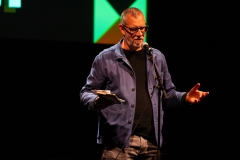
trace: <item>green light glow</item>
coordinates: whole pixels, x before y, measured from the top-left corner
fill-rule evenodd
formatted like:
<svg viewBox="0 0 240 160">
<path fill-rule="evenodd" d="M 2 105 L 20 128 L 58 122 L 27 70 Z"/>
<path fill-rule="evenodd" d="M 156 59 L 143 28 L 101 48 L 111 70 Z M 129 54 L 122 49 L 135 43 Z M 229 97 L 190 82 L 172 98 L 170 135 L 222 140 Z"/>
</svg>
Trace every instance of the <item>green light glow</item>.
<svg viewBox="0 0 240 160">
<path fill-rule="evenodd" d="M 21 0 L 0 0 L 0 7 L 3 3 L 4 8 L 4 12 L 7 13 L 15 13 L 16 12 L 16 8 L 21 8 Z"/>
<path fill-rule="evenodd" d="M 120 16 L 111 5 L 107 0 L 94 0 L 94 11 L 93 16 L 94 14 L 93 21 L 94 24 L 93 29 L 93 43 L 97 43 L 100 38 L 111 29 L 111 28 L 120 18 Z M 147 0 L 136 0 L 128 7 L 136 7 L 140 9 L 141 9 L 146 18 L 147 18 Z M 146 37 L 148 36 L 145 36 L 145 40 L 146 42 Z M 111 43 L 112 42 L 108 43 L 111 44 Z M 123 2 L 118 2 L 121 3 Z M 147 19 L 145 20 L 147 21 Z"/>
<path fill-rule="evenodd" d="M 112 7 L 106 0 L 94 0 L 94 32 L 93 30 L 94 36 L 94 43 L 96 43 L 101 36 L 110 28 L 119 17 L 118 13 Z"/>
<path fill-rule="evenodd" d="M 21 8 L 21 0 L 9 0 L 9 2 L 8 7 L 11 8 Z"/>
</svg>

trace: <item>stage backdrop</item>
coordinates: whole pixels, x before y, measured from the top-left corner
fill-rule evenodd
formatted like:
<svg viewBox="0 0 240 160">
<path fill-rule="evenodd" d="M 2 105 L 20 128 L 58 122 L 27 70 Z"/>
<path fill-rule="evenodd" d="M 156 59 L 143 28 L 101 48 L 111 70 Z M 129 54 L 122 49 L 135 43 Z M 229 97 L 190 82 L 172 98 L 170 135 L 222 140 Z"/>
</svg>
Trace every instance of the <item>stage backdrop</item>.
<svg viewBox="0 0 240 160">
<path fill-rule="evenodd" d="M 128 7 L 137 7 L 141 9 L 145 15 L 147 21 L 147 0 L 127 0 L 123 1 L 105 0 L 94 0 L 82 1 L 74 0 L 70 1 L 58 0 L 47 1 L 37 0 L 32 1 L 26 0 L 0 0 L 0 36 L 5 37 L 50 40 L 72 41 L 92 43 L 109 44 L 115 44 L 122 36 L 118 29 L 118 25 L 120 22 L 120 15 L 123 10 Z"/>
</svg>

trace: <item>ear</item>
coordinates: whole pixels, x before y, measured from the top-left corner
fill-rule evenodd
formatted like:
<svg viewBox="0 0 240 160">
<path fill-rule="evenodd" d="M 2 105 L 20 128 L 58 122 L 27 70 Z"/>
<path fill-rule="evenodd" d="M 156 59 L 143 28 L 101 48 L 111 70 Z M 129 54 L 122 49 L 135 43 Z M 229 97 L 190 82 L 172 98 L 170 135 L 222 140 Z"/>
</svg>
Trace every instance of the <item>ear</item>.
<svg viewBox="0 0 240 160">
<path fill-rule="evenodd" d="M 119 26 L 119 29 L 122 34 L 125 35 L 125 31 L 124 28 L 122 24 L 117 25 Z"/>
</svg>

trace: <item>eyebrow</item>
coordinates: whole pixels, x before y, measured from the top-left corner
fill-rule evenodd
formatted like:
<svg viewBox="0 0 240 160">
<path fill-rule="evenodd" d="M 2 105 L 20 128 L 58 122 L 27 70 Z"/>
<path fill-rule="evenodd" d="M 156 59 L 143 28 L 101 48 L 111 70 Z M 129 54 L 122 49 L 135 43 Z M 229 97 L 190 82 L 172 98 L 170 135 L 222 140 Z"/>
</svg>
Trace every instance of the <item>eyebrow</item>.
<svg viewBox="0 0 240 160">
<path fill-rule="evenodd" d="M 134 29 L 139 28 L 137 29 L 142 28 L 144 28 L 149 26 L 145 24 L 145 26 L 139 26 L 133 27 L 129 27 L 123 24 L 122 23 L 123 26 L 129 28 L 130 29 Z"/>
</svg>

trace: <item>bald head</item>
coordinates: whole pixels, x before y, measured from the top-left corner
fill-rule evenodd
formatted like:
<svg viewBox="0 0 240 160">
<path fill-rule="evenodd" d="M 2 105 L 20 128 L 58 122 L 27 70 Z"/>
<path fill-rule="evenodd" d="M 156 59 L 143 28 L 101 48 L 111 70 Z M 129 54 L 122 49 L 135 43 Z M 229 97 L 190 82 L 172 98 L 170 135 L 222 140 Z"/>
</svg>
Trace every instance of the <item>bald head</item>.
<svg viewBox="0 0 240 160">
<path fill-rule="evenodd" d="M 123 24 L 125 24 L 126 18 L 128 16 L 130 16 L 136 18 L 136 19 L 140 16 L 144 17 L 143 13 L 142 12 L 142 11 L 137 8 L 133 7 L 129 8 L 128 8 L 123 11 L 121 15 L 121 19 L 120 23 Z"/>
</svg>

